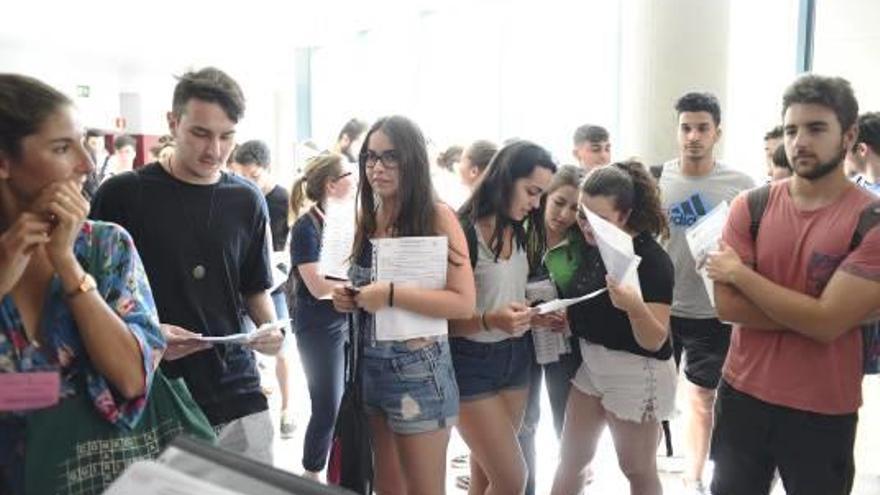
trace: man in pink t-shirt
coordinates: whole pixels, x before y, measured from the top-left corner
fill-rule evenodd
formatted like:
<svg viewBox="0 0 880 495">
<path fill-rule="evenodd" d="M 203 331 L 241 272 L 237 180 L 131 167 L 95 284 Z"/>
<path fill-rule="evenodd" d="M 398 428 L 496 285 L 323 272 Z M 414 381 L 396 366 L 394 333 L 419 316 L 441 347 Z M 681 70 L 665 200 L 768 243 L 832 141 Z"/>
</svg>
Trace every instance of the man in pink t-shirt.
<svg viewBox="0 0 880 495">
<path fill-rule="evenodd" d="M 810 75 L 799 78 L 787 89 L 783 98 L 784 146 L 795 175 L 772 186 L 756 240 L 750 231 L 751 218 L 745 193 L 734 199 L 720 250 L 710 256 L 706 267 L 715 284 L 715 298 L 720 319 L 736 323 L 716 404 L 716 421 L 712 442 L 712 457 L 715 462 L 712 494 L 768 494 L 774 470 L 778 469 L 787 493 L 825 495 L 850 493 L 854 473 L 853 446 L 861 397 L 862 359 L 859 323 L 880 307 L 880 228 L 871 228 L 853 251 L 849 247 L 861 212 L 876 199 L 846 179 L 842 166 L 845 154 L 856 140 L 858 106 L 849 83 L 842 79 Z"/>
</svg>

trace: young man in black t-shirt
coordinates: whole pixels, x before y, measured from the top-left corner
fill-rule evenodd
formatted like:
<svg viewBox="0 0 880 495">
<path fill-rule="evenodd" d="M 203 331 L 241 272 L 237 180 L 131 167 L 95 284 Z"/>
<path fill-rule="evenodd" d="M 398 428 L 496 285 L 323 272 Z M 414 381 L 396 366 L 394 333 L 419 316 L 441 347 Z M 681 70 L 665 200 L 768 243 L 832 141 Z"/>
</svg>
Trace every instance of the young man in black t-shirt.
<svg viewBox="0 0 880 495">
<path fill-rule="evenodd" d="M 233 146 L 235 128 L 244 111 L 244 99 L 238 84 L 219 69 L 207 68 L 181 76 L 175 88 L 172 111 L 168 115 L 169 129 L 177 144 L 173 157 L 166 163 L 152 163 L 136 171 L 112 177 L 99 188 L 93 201 L 91 218 L 116 222 L 131 232 L 150 280 L 168 347 L 162 369 L 172 377 L 183 377 L 196 400 L 218 432 L 220 445 L 262 462 L 272 463 L 272 428 L 265 397 L 261 392 L 253 350 L 271 355 L 279 353 L 284 334 L 277 330 L 246 345 L 209 345 L 194 339 L 198 334 L 220 336 L 242 332 L 245 311 L 258 325 L 277 319 L 268 290 L 271 286 L 266 207 L 260 191 L 247 181 L 221 171 Z"/>
</svg>

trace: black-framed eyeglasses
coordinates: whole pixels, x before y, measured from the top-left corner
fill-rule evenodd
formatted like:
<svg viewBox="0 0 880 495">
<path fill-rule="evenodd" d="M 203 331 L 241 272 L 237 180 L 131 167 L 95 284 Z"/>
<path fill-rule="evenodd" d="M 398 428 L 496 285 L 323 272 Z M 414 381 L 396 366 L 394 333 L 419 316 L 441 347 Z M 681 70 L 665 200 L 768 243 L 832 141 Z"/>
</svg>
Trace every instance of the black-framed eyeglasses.
<svg viewBox="0 0 880 495">
<path fill-rule="evenodd" d="M 351 173 L 353 172 L 347 171 L 341 174 L 333 179 L 334 182 L 341 180 L 354 174 Z"/>
<path fill-rule="evenodd" d="M 373 169 L 378 162 L 381 162 L 383 166 L 386 170 L 393 170 L 397 168 L 399 163 L 399 156 L 396 150 L 387 150 L 379 154 L 377 154 L 370 150 L 365 151 L 361 154 L 361 158 L 365 163 L 367 169 Z"/>
</svg>

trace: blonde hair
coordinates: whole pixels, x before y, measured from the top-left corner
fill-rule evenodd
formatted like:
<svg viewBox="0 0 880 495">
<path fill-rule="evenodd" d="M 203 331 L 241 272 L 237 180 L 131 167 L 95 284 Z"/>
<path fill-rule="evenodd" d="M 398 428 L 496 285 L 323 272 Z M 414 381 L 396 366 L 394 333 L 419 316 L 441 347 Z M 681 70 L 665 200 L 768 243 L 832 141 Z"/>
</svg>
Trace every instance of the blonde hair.
<svg viewBox="0 0 880 495">
<path fill-rule="evenodd" d="M 329 153 L 316 156 L 308 160 L 303 174 L 292 185 L 289 204 L 290 208 L 290 217 L 294 220 L 299 217 L 307 199 L 323 207 L 325 200 L 327 182 L 339 178 L 344 172 L 341 155 L 334 153 Z"/>
</svg>

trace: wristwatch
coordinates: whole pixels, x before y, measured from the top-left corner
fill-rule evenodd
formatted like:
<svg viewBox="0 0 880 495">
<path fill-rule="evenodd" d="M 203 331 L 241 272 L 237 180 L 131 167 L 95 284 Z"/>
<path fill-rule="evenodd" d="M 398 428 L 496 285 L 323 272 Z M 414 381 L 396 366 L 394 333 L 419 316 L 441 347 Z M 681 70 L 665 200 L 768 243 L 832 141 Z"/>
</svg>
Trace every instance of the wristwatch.
<svg viewBox="0 0 880 495">
<path fill-rule="evenodd" d="M 66 294 L 67 298 L 72 298 L 84 293 L 97 289 L 97 285 L 95 280 L 89 273 L 85 273 L 79 285 L 72 291 Z"/>
</svg>

